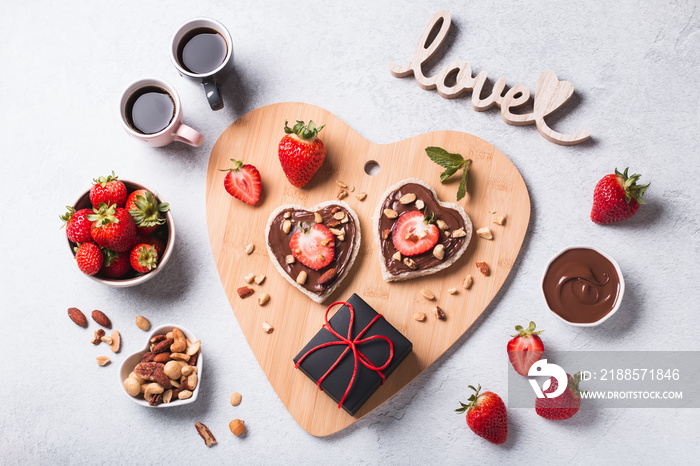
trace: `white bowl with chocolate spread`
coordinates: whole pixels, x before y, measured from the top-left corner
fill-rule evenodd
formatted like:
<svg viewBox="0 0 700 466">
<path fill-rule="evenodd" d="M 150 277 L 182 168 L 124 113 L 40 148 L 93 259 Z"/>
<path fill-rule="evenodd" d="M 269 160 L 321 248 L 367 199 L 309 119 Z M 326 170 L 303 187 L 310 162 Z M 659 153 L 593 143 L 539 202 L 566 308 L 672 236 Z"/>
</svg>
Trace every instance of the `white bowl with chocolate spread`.
<svg viewBox="0 0 700 466">
<path fill-rule="evenodd" d="M 622 272 L 617 262 L 612 256 L 597 248 L 590 246 L 571 246 L 562 250 L 551 259 L 545 268 L 542 281 L 542 289 L 545 302 L 552 313 L 567 324 L 580 327 L 590 327 L 599 325 L 611 317 L 620 307 L 625 291 L 625 284 Z"/>
</svg>

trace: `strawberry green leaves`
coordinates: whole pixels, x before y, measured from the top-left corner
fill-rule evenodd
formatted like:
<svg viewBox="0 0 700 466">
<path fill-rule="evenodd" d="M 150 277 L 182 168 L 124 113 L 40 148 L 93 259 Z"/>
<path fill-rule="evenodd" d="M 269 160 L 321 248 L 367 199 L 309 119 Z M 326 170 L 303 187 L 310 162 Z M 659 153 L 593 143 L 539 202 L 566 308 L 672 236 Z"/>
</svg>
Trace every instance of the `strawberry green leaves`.
<svg viewBox="0 0 700 466">
<path fill-rule="evenodd" d="M 445 168 L 440 177 L 440 182 L 445 183 L 447 179 L 462 169 L 462 175 L 459 187 L 457 193 L 457 199 L 458 201 L 465 197 L 467 188 L 468 172 L 471 159 L 465 159 L 459 154 L 450 153 L 444 149 L 432 146 L 425 149 L 428 156 L 433 162 Z"/>
</svg>

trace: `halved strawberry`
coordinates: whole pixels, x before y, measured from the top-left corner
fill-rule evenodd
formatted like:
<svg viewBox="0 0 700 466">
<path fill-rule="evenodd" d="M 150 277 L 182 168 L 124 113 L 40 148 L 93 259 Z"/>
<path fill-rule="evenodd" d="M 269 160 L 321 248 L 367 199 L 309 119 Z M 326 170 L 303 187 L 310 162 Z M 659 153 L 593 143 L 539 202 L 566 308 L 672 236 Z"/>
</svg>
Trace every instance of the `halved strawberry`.
<svg viewBox="0 0 700 466">
<path fill-rule="evenodd" d="M 518 333 L 508 342 L 507 347 L 508 354 L 510 361 L 514 368 L 520 375 L 527 376 L 530 368 L 534 363 L 541 359 L 544 352 L 544 346 L 542 341 L 538 335 L 544 330 L 535 331 L 535 322 L 531 322 L 526 330 L 518 324 L 515 328 Z"/>
<path fill-rule="evenodd" d="M 227 192 L 232 196 L 250 205 L 256 205 L 260 198 L 262 187 L 260 174 L 255 166 L 248 164 L 244 165 L 242 161 L 231 159 L 234 164 L 232 168 L 219 170 L 228 172 L 224 181 L 224 185 Z"/>
<path fill-rule="evenodd" d="M 318 270 L 326 266 L 333 260 L 335 251 L 334 246 L 334 236 L 328 228 L 321 224 L 315 224 L 310 227 L 308 223 L 304 222 L 300 226 L 301 230 L 293 235 L 290 241 L 289 245 L 293 255 L 296 259 L 311 269 Z"/>
<path fill-rule="evenodd" d="M 410 211 L 402 214 L 393 225 L 391 234 L 394 247 L 404 256 L 413 256 L 430 250 L 437 244 L 439 237 L 438 229 L 421 211 Z"/>
</svg>

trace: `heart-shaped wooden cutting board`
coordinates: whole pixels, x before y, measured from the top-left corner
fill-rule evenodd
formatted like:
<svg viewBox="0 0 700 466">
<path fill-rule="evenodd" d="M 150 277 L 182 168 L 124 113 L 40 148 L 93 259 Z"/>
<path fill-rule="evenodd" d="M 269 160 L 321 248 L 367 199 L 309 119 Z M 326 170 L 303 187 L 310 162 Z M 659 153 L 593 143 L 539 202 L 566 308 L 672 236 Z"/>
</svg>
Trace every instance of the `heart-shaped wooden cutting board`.
<svg viewBox="0 0 700 466">
<path fill-rule="evenodd" d="M 211 153 L 207 175 L 206 200 L 207 223 L 212 250 L 221 280 L 239 324 L 256 358 L 279 397 L 296 421 L 309 433 L 316 436 L 330 435 L 352 424 L 394 395 L 444 353 L 472 324 L 486 308 L 505 281 L 516 259 L 526 233 L 530 215 L 530 201 L 526 186 L 518 170 L 506 156 L 486 141 L 467 133 L 448 131 L 427 133 L 390 144 L 376 144 L 366 140 L 332 113 L 312 105 L 300 103 L 279 103 L 253 110 L 237 120 L 220 136 Z M 467 196 L 460 202 L 476 228 L 490 227 L 494 239 L 487 240 L 474 235 L 466 252 L 452 267 L 435 274 L 407 281 L 388 283 L 382 280 L 379 261 L 371 227 L 371 217 L 386 188 L 405 178 L 418 177 L 434 187 L 441 201 L 454 202 L 459 181 L 457 174 L 446 184 L 439 184 L 441 168 L 428 159 L 424 149 L 429 146 L 437 146 L 472 159 Z M 321 329 L 326 304 L 349 297 L 356 292 L 413 343 L 413 352 L 370 398 L 354 417 L 341 409 L 309 379 L 293 366 L 293 357 Z M 335 200 L 339 190 L 337 179 L 355 188 L 344 200 L 358 213 L 362 230 L 361 250 L 350 274 L 325 304 L 317 304 L 289 284 L 275 269 L 267 253 L 264 232 L 269 214 L 281 204 L 297 204 L 310 207 L 327 200 Z M 279 162 L 277 152 L 285 121 L 312 120 L 318 125 L 326 124 L 320 135 L 328 151 L 325 163 L 305 188 L 295 188 L 287 181 Z M 258 206 L 249 206 L 231 197 L 223 187 L 224 172 L 218 170 L 231 166 L 230 158 L 244 159 L 258 168 L 262 176 L 263 194 Z M 239 299 L 236 289 L 246 284 L 243 277 L 250 273 L 268 277 L 250 298 Z M 485 261 L 491 270 L 487 278 L 476 269 L 475 261 Z M 448 316 L 445 321 L 437 320 L 432 311 L 438 304 Z M 429 302 L 419 294 L 422 288 L 430 289 L 437 298 Z M 259 306 L 257 298 L 265 291 L 272 297 L 265 306 Z M 475 281 L 469 290 L 462 289 L 462 282 L 468 273 Z M 365 172 L 371 162 L 378 164 L 379 172 L 372 176 Z M 425 322 L 417 322 L 412 316 L 420 310 L 428 316 Z M 274 331 L 268 335 L 262 329 L 263 320 L 273 325 Z M 506 218 L 504 226 L 493 224 L 494 219 L 503 214 Z M 249 243 L 255 244 L 254 252 L 247 256 L 245 250 Z M 362 202 L 356 198 L 359 193 L 368 194 Z M 454 296 L 447 292 L 451 287 L 459 290 Z"/>
</svg>

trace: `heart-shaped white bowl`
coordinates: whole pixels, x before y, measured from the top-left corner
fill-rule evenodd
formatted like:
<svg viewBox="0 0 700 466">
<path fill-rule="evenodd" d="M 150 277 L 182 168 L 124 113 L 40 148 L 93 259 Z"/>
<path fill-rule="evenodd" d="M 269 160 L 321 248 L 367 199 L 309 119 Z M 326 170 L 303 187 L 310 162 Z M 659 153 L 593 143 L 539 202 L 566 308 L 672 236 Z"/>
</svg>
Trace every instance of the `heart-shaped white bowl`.
<svg viewBox="0 0 700 466">
<path fill-rule="evenodd" d="M 150 406 L 148 402 L 143 398 L 133 397 L 127 393 L 123 386 L 123 382 L 140 362 L 143 355 L 149 351 L 150 341 L 153 336 L 160 334 L 164 334 L 170 331 L 174 328 L 178 328 L 182 331 L 186 338 L 193 342 L 197 340 L 195 336 L 188 330 L 180 325 L 170 324 L 166 324 L 153 329 L 147 338 L 145 348 L 129 356 L 122 362 L 119 372 L 119 387 L 126 397 L 136 404 L 149 408 L 167 408 L 185 405 L 193 402 L 197 399 L 201 384 L 202 378 L 203 359 L 201 347 L 196 366 L 198 377 L 198 382 L 190 398 L 183 400 L 174 400 L 169 403 L 162 403 L 156 406 Z"/>
</svg>

